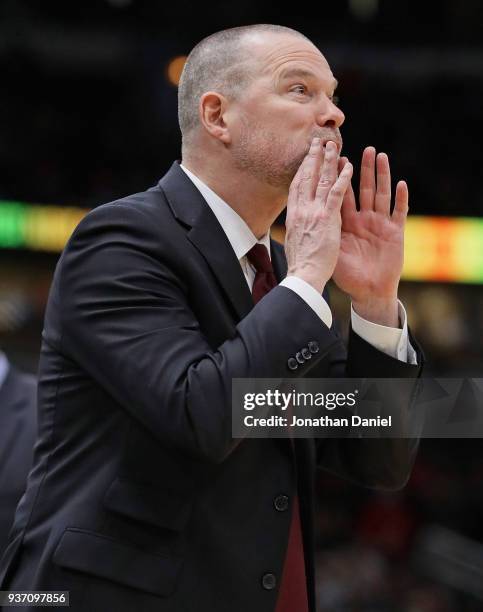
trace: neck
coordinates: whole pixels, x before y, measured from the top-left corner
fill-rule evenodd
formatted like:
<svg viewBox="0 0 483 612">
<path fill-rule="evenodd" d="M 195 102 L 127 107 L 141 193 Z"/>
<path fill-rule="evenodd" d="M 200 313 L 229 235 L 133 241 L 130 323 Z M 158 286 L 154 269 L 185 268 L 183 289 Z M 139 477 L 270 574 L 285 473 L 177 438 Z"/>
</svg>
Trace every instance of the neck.
<svg viewBox="0 0 483 612">
<path fill-rule="evenodd" d="M 288 193 L 282 188 L 276 188 L 247 173 L 238 169 L 229 168 L 224 171 L 222 167 L 213 168 L 207 163 L 189 158 L 183 158 L 182 164 L 200 179 L 232 208 L 245 222 L 258 239 L 264 236 L 285 207 Z"/>
</svg>

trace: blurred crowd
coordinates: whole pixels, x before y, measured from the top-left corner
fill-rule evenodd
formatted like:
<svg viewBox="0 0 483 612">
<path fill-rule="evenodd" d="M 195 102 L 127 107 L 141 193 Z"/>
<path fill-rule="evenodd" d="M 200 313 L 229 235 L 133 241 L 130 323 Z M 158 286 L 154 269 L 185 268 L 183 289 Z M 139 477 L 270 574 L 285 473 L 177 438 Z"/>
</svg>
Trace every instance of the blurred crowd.
<svg viewBox="0 0 483 612">
<path fill-rule="evenodd" d="M 483 548 L 483 495 L 481 485 L 483 478 L 483 455 L 480 440 L 423 440 L 414 470 L 407 487 L 401 492 L 378 492 L 361 489 L 324 473 L 319 476 L 318 547 L 317 565 L 319 612 L 478 612 L 482 610 Z M 467 572 L 460 574 L 462 566 Z"/>
<path fill-rule="evenodd" d="M 58 16 L 24 0 L 1 13 L 3 44 L 0 48 L 0 69 L 2 76 L 0 162 L 0 198 L 50 203 L 91 206 L 144 189 L 157 181 L 180 154 L 176 87 L 167 80 L 166 68 L 173 57 L 185 54 L 204 35 L 217 28 L 215 23 L 176 29 L 176 24 L 155 34 L 151 25 L 142 21 L 143 2 L 129 2 L 132 14 L 138 6 L 137 20 L 126 12 L 113 10 L 110 23 L 105 5 L 93 11 L 92 24 L 64 14 L 58 2 Z M 481 162 L 479 140 L 482 124 L 481 114 L 483 50 L 481 46 L 465 47 L 461 27 L 451 46 L 440 39 L 443 31 L 453 32 L 460 20 L 449 14 L 438 32 L 435 19 L 445 13 L 432 14 L 426 37 L 420 36 L 411 47 L 406 42 L 417 30 L 409 15 L 401 14 L 401 31 L 388 41 L 386 23 L 395 24 L 386 13 L 394 8 L 382 4 L 373 24 L 362 24 L 332 8 L 327 17 L 340 27 L 321 31 L 309 20 L 294 16 L 292 25 L 313 38 L 326 55 L 340 84 L 337 94 L 347 119 L 343 128 L 345 154 L 358 163 L 363 147 L 370 144 L 390 154 L 394 178 L 406 178 L 410 187 L 411 214 L 480 216 L 483 209 L 483 189 L 481 182 L 470 179 L 478 175 Z M 468 15 L 467 36 L 473 31 Z M 378 20 L 384 28 L 374 27 Z"/>
<path fill-rule="evenodd" d="M 79 74 L 66 69 L 60 73 L 20 51 L 0 56 L 3 87 L 0 109 L 3 120 L 0 148 L 0 198 L 36 202 L 93 206 L 149 187 L 162 176 L 174 159 L 180 156 L 176 109 L 176 89 L 168 83 L 163 72 L 170 57 L 162 58 L 155 76 L 145 66 L 108 75 Z M 473 134 L 481 123 L 479 100 L 483 97 L 483 80 L 467 77 L 464 82 L 433 74 L 415 81 L 408 75 L 398 75 L 393 79 L 365 73 L 364 65 L 354 70 L 344 64 L 338 72 L 340 105 L 347 117 L 343 132 L 345 153 L 358 164 L 363 147 L 372 144 L 390 154 L 394 178 L 404 177 L 410 185 L 411 214 L 479 216 L 483 208 L 483 186 L 467 177 L 477 175 L 480 163 L 479 141 Z M 470 89 L 472 95 L 463 95 L 462 91 Z"/>
</svg>

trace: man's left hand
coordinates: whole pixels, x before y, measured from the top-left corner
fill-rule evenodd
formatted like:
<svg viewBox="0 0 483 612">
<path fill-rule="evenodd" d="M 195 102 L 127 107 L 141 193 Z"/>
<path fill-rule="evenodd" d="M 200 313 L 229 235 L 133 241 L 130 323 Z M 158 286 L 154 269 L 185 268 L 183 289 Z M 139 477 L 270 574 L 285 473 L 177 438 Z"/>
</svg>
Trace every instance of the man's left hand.
<svg viewBox="0 0 483 612">
<path fill-rule="evenodd" d="M 408 209 L 408 189 L 405 181 L 399 181 L 396 190 L 394 210 L 391 215 L 391 180 L 388 156 L 384 153 L 376 154 L 374 147 L 367 147 L 363 153 L 360 176 L 359 211 L 357 210 L 354 192 L 351 186 L 347 189 L 341 210 L 342 222 L 342 231 L 340 251 L 333 278 L 338 287 L 351 297 L 353 308 L 362 317 L 377 324 L 393 327 L 399 327 L 398 315 L 397 292 L 403 265 L 404 253 L 404 230 Z M 348 162 L 347 158 L 340 158 L 339 171 Z"/>
</svg>

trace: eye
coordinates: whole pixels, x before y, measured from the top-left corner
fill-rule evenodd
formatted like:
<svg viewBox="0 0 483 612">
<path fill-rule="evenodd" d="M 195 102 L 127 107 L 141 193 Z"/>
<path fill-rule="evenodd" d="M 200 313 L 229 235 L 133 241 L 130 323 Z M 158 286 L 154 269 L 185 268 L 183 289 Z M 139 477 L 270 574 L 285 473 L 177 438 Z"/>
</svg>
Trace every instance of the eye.
<svg viewBox="0 0 483 612">
<path fill-rule="evenodd" d="M 291 92 L 300 93 L 298 94 L 303 94 L 307 93 L 307 88 L 305 85 L 301 84 L 298 84 L 296 85 L 290 89 Z"/>
<path fill-rule="evenodd" d="M 330 97 L 331 102 L 335 105 L 338 106 L 339 104 L 339 96 L 335 95 L 334 95 Z"/>
</svg>

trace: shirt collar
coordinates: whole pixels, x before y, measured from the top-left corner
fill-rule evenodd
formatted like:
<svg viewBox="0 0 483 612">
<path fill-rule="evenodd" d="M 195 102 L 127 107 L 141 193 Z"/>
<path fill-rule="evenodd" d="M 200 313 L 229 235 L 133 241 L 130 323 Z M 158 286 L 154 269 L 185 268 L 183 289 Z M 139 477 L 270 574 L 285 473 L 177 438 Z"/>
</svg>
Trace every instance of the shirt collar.
<svg viewBox="0 0 483 612">
<path fill-rule="evenodd" d="M 226 235 L 238 259 L 241 260 L 257 242 L 265 246 L 270 256 L 270 234 L 268 231 L 259 241 L 243 219 L 221 198 L 193 173 L 181 164 L 179 165 L 198 189 L 215 215 Z"/>
</svg>

